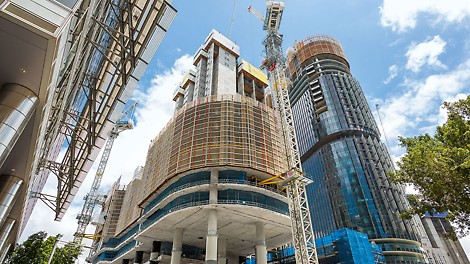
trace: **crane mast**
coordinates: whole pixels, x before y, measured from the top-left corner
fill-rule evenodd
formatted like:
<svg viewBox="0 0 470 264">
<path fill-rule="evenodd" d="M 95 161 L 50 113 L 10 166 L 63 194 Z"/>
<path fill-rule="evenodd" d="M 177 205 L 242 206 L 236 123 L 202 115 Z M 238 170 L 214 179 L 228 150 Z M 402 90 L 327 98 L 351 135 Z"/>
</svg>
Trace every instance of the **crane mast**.
<svg viewBox="0 0 470 264">
<path fill-rule="evenodd" d="M 305 186 L 312 181 L 303 176 L 298 146 L 296 136 L 292 112 L 289 97 L 289 81 L 286 75 L 286 62 L 282 50 L 282 35 L 278 32 L 282 16 L 285 5 L 283 0 L 274 1 L 266 0 L 266 15 L 264 16 L 259 12 L 250 6 L 248 10 L 264 22 L 263 29 L 267 31 L 267 35 L 263 43 L 265 47 L 266 58 L 262 66 L 267 69 L 269 81 L 274 92 L 272 93 L 274 106 L 280 116 L 282 132 L 285 140 L 285 149 L 287 157 L 287 163 L 289 170 L 281 176 L 281 184 L 286 187 L 287 193 L 289 200 L 289 210 L 292 223 L 292 232 L 296 263 L 308 264 L 317 264 L 318 262 L 310 214 L 308 206 L 307 197 Z"/>
<path fill-rule="evenodd" d="M 109 137 L 103 150 L 103 153 L 90 190 L 84 198 L 85 201 L 80 214 L 77 215 L 78 225 L 77 229 L 74 235 L 73 243 L 78 244 L 82 243 L 83 238 L 88 238 L 89 236 L 85 234 L 86 228 L 90 223 L 95 206 L 103 203 L 104 197 L 98 194 L 98 190 L 100 186 L 101 182 L 113 145 L 114 141 L 122 131 L 133 129 L 134 124 L 132 119 L 137 103 L 133 102 L 121 115 L 119 119 L 115 124 L 110 132 Z"/>
</svg>

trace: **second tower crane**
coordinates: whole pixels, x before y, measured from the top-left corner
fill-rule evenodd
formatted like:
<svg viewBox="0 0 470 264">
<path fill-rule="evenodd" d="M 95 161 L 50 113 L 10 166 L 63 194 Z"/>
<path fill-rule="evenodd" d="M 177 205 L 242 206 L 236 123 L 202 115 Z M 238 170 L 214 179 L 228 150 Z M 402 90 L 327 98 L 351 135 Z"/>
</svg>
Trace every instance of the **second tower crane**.
<svg viewBox="0 0 470 264">
<path fill-rule="evenodd" d="M 133 102 L 121 115 L 119 119 L 115 124 L 110 133 L 104 148 L 103 153 L 90 190 L 84 198 L 85 201 L 81 213 L 77 215 L 78 225 L 77 230 L 75 233 L 73 243 L 81 245 L 83 238 L 89 238 L 85 232 L 88 224 L 90 224 L 94 209 L 97 204 L 100 204 L 103 199 L 98 193 L 102 178 L 109 158 L 113 145 L 114 141 L 122 131 L 128 130 L 134 128 L 133 116 L 137 103 Z"/>
</svg>

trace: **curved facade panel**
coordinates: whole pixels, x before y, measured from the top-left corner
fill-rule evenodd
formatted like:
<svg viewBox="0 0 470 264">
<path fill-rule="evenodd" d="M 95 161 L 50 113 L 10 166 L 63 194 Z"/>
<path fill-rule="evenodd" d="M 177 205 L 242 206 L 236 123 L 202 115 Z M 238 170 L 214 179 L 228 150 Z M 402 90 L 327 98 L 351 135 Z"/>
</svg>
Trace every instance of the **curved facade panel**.
<svg viewBox="0 0 470 264">
<path fill-rule="evenodd" d="M 18 193 L 19 193 L 24 181 L 18 177 L 13 175 L 1 175 L 0 182 L 0 229 L 4 223 L 7 219 L 9 214 L 12 209 L 14 204 L 16 201 Z"/>
<path fill-rule="evenodd" d="M 316 76 L 317 86 L 315 90 L 310 86 L 311 81 L 306 85 L 300 85 L 303 89 L 297 96 L 293 97 L 293 111 L 299 113 L 294 116 L 299 133 L 297 135 L 302 156 L 318 149 L 322 142 L 331 141 L 335 135 L 341 134 L 356 135 L 364 133 L 372 135 L 377 138 L 381 138 L 379 131 L 365 97 L 358 82 L 350 75 L 345 73 L 341 74 L 336 73 L 334 74 L 324 74 Z M 322 60 L 320 60 L 318 66 L 321 66 Z M 323 108 L 318 108 L 319 104 Z"/>
<path fill-rule="evenodd" d="M 289 68 L 291 75 L 295 75 L 300 65 L 304 64 L 309 61 L 316 56 L 334 55 L 331 57 L 336 57 L 336 61 L 345 65 L 349 71 L 349 64 L 343 51 L 341 44 L 335 39 L 328 36 L 322 35 L 316 35 L 305 39 L 297 43 L 295 48 L 296 50 L 296 56 L 289 56 L 288 60 Z"/>
<path fill-rule="evenodd" d="M 145 166 L 143 181 L 147 183 L 145 194 L 150 196 L 163 183 L 178 174 L 189 171 L 209 167 L 229 166 L 252 169 L 271 176 L 280 174 L 285 168 L 283 139 L 278 131 L 274 110 L 264 104 L 240 95 L 224 95 L 220 96 L 205 97 L 188 103 L 176 113 L 174 117 L 151 145 L 148 153 L 147 162 L 151 161 L 150 166 Z"/>
</svg>

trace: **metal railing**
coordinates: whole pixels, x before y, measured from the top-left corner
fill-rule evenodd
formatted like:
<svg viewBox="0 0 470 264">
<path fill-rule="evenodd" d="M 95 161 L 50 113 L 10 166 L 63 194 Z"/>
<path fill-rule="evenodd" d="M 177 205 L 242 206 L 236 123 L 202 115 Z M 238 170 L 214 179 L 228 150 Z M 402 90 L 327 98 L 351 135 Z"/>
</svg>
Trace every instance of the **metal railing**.
<svg viewBox="0 0 470 264">
<path fill-rule="evenodd" d="M 282 210 L 279 208 L 262 203 L 249 201 L 239 200 L 220 200 L 219 199 L 218 204 L 222 204 L 241 205 L 257 207 L 273 211 L 287 216 L 289 215 L 289 211 L 287 210 Z"/>
<path fill-rule="evenodd" d="M 218 183 L 235 184 L 241 184 L 253 186 L 259 188 L 265 189 L 269 191 L 274 192 L 285 197 L 286 197 L 286 193 L 272 187 L 262 184 L 258 184 L 255 182 L 244 180 L 223 179 L 222 179 L 220 179 L 219 178 Z"/>
</svg>

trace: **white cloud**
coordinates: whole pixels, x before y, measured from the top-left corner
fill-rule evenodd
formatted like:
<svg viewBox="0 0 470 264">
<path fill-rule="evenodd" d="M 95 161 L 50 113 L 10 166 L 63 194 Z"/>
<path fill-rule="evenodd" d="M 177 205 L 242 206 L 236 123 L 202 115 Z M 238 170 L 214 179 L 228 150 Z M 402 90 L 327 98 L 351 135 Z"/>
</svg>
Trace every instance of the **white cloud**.
<svg viewBox="0 0 470 264">
<path fill-rule="evenodd" d="M 466 0 L 411 0 L 384 0 L 380 8 L 381 20 L 381 24 L 385 27 L 389 27 L 394 31 L 398 31 L 402 32 L 415 27 L 416 26 L 418 17 L 425 14 L 432 15 L 434 23 L 444 22 L 451 23 L 457 23 L 462 21 L 470 16 L 470 1 Z"/>
<path fill-rule="evenodd" d="M 447 119 L 447 110 L 441 107 L 439 110 L 439 114 L 436 120 L 439 126 L 445 123 Z M 468 96 L 468 92 L 467 94 L 463 93 L 460 93 L 452 97 L 447 98 L 445 101 L 448 102 L 455 102 L 459 100 L 464 99 Z"/>
<path fill-rule="evenodd" d="M 434 36 L 434 38 L 430 40 L 419 43 L 418 44 L 414 43 L 410 46 L 406 54 L 406 56 L 408 59 L 406 66 L 406 68 L 416 73 L 420 71 L 423 66 L 427 65 L 442 68 L 447 68 L 437 57 L 444 52 L 447 43 L 438 36 Z"/>
<path fill-rule="evenodd" d="M 121 184 L 127 184 L 130 180 L 136 167 L 144 165 L 149 144 L 166 124 L 172 116 L 174 111 L 173 92 L 182 79 L 185 72 L 192 67 L 192 56 L 184 55 L 175 61 L 173 67 L 155 76 L 150 87 L 141 92 L 137 91 L 134 94 L 139 104 L 135 114 L 137 124 L 133 130 L 125 131 L 115 140 L 101 184 L 101 192 L 106 193 L 114 182 L 122 175 Z M 30 235 L 44 229 L 49 235 L 64 234 L 63 240 L 71 241 L 77 227 L 76 215 L 80 212 L 83 202 L 82 198 L 89 191 L 100 159 L 100 154 L 91 170 L 61 222 L 53 222 L 54 213 L 41 202 L 38 202 L 19 242 L 26 239 Z M 44 193 L 56 193 L 56 180 L 52 174 L 44 189 Z M 87 232 L 94 233 L 94 228 L 89 226 Z M 85 256 L 81 256 L 79 263 L 84 263 Z"/>
<path fill-rule="evenodd" d="M 384 100 L 378 99 L 372 99 L 371 104 L 379 103 L 380 107 L 380 114 L 383 121 L 384 129 L 391 145 L 391 151 L 393 156 L 400 156 L 404 151 L 396 147 L 398 136 L 412 136 L 412 133 L 421 133 L 415 130 L 422 127 L 430 127 L 438 125 L 441 121 L 440 107 L 443 101 L 452 101 L 470 92 L 470 59 L 460 65 L 455 69 L 442 74 L 431 75 L 421 80 L 407 80 L 402 84 L 404 88 L 404 93 L 390 97 Z"/>
<path fill-rule="evenodd" d="M 166 124 L 173 114 L 174 110 L 173 93 L 178 84 L 180 83 L 184 74 L 192 64 L 192 56 L 184 55 L 177 60 L 171 69 L 165 70 L 162 74 L 158 74 L 152 81 L 152 85 L 143 92 L 137 91 L 133 94 L 139 105 L 135 112 L 136 122 L 136 127 L 132 130 L 122 132 L 116 140 L 109 160 L 103 180 L 102 185 L 107 190 L 119 176 L 123 175 L 121 182 L 128 183 L 132 177 L 135 169 L 138 166 L 144 165 L 149 144 Z"/>
<path fill-rule="evenodd" d="M 397 76 L 398 72 L 398 66 L 394 64 L 389 67 L 389 74 L 386 80 L 383 81 L 384 84 L 388 84 L 389 83 Z"/>
</svg>

